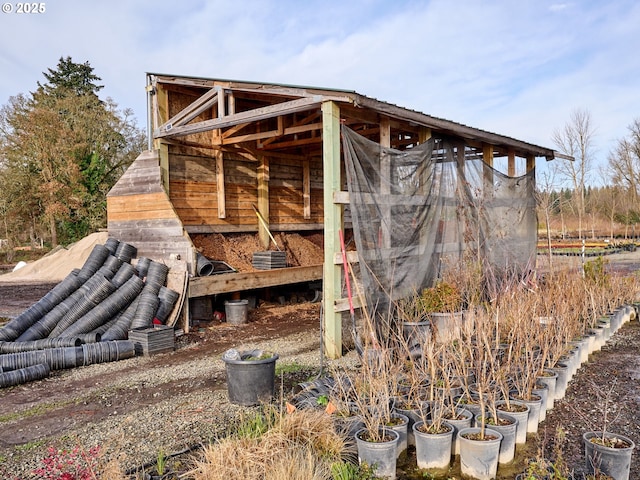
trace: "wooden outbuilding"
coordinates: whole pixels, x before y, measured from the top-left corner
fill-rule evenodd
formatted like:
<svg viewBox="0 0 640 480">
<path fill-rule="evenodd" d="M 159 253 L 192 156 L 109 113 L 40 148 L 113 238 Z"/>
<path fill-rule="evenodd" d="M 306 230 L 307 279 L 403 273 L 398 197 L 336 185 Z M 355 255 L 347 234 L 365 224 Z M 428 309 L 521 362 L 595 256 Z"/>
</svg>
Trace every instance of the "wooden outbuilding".
<svg viewBox="0 0 640 480">
<path fill-rule="evenodd" d="M 288 85 L 178 76 L 149 73 L 147 77 L 149 116 L 149 150 L 141 154 L 108 195 L 108 228 L 111 235 L 137 246 L 139 254 L 164 261 L 174 269 L 189 273 L 188 297 L 193 298 L 279 285 L 323 280 L 324 342 L 326 353 L 333 358 L 342 354 L 341 313 L 349 309 L 342 290 L 339 232 L 344 228 L 344 208 L 349 202 L 341 154 L 340 125 L 345 125 L 384 146 L 407 150 L 433 136 L 444 135 L 459 142 L 492 167 L 501 158 L 510 177 L 533 169 L 537 159 L 551 160 L 558 155 L 554 150 L 436 117 L 371 98 L 352 91 Z M 262 271 L 232 273 L 203 277 L 194 276 L 197 253 L 189 235 L 257 232 L 265 249 L 269 247 L 269 231 L 274 232 L 322 231 L 324 235 L 324 264 Z M 357 252 L 349 252 L 349 261 L 357 262 Z M 267 224 L 262 225 L 254 206 Z"/>
</svg>

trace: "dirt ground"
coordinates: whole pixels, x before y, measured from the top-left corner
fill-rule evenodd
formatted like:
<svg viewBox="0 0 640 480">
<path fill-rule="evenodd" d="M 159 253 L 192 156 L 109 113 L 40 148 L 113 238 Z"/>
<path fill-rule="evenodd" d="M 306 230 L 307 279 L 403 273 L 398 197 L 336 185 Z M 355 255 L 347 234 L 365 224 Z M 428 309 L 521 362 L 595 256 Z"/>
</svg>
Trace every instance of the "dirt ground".
<svg viewBox="0 0 640 480">
<path fill-rule="evenodd" d="M 54 372 L 50 379 L 0 391 L 0 478 L 33 478 L 16 476 L 16 462 L 24 462 L 25 473 L 31 466 L 23 457 L 40 452 L 54 439 L 73 435 L 80 430 L 110 419 L 116 414 L 121 420 L 142 410 L 158 408 L 175 397 L 180 405 L 186 396 L 204 392 L 226 390 L 224 373 L 219 371 L 207 377 L 153 382 L 149 380 L 125 388 L 109 386 L 128 376 L 135 377 L 141 368 L 152 369 L 160 376 L 164 370 L 185 368 L 203 358 L 218 358 L 230 346 L 279 339 L 295 349 L 301 338 L 313 337 L 311 346 L 297 348 L 318 358 L 319 304 L 307 302 L 293 305 L 265 304 L 251 313 L 249 324 L 239 329 L 215 322 L 202 325 L 193 332 L 178 338 L 176 352 L 145 360 L 143 364 L 130 361 L 117 362 L 107 369 L 98 366 L 84 367 L 77 378 L 69 372 Z M 541 425 L 538 434 L 528 439 L 526 451 L 520 451 L 515 464 L 497 478 L 513 478 L 525 457 L 540 454 L 555 460 L 554 446 L 557 428 L 561 428 L 567 435 L 559 447 L 568 465 L 575 469 L 578 479 L 584 468 L 582 434 L 601 422 L 598 410 L 597 397 L 600 392 L 614 386 L 613 395 L 616 405 L 616 419 L 610 430 L 629 437 L 640 445 L 640 344 L 640 322 L 636 319 L 623 327 L 601 351 L 592 354 L 590 361 L 581 368 L 570 384 L 564 399 L 558 402 Z M 43 296 L 53 284 L 0 284 L 0 317 L 16 315 Z M 615 271 L 629 273 L 640 268 L 640 252 L 609 257 L 610 268 Z M 640 463 L 636 454 L 633 458 L 630 478 L 640 479 Z M 193 425 L 207 421 L 208 408 L 193 414 Z M 306 378 L 293 376 L 288 379 L 289 388 Z M 193 426 L 193 436 L 203 435 Z M 579 264 L 576 259 L 563 261 Z M 309 375 L 310 369 L 300 375 Z"/>
</svg>

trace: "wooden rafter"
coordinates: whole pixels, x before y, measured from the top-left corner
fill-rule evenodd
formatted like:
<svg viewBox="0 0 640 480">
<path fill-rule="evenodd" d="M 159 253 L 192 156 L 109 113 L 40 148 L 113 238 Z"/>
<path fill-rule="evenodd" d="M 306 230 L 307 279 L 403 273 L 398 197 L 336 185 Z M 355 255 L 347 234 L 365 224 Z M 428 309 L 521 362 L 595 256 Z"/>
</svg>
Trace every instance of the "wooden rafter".
<svg viewBox="0 0 640 480">
<path fill-rule="evenodd" d="M 169 129 L 165 128 L 158 128 L 154 133 L 154 138 L 159 138 L 174 137 L 204 132 L 216 129 L 220 129 L 248 122 L 255 122 L 279 116 L 312 109 L 319 106 L 322 102 L 328 100 L 333 101 L 337 99 L 332 97 L 327 98 L 320 96 L 314 96 L 312 97 L 306 97 L 245 111 L 219 118 L 199 122 L 187 125 L 183 125 Z M 345 101 L 343 97 L 338 97 L 340 101 Z"/>
<path fill-rule="evenodd" d="M 220 89 L 214 87 L 164 123 L 157 130 L 162 130 L 169 131 L 176 127 L 184 125 L 188 123 L 217 102 L 218 102 L 219 92 Z M 221 95 L 220 98 L 224 98 Z"/>
</svg>

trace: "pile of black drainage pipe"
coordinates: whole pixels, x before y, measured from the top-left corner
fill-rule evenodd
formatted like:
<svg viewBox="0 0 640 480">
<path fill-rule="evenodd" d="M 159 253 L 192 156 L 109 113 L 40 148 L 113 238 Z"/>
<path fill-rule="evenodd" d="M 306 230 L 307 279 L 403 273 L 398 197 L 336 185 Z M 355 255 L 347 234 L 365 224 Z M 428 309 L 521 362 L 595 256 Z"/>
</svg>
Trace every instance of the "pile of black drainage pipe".
<svg viewBox="0 0 640 480">
<path fill-rule="evenodd" d="M 96 245 L 82 267 L 73 271 L 37 302 L 0 329 L 0 388 L 16 385 L 44 378 L 53 370 L 66 369 L 98 363 L 110 362 L 133 357 L 137 353 L 135 343 L 128 340 L 128 331 L 138 328 L 144 329 L 166 322 L 179 297 L 179 293 L 166 287 L 168 266 L 141 256 L 133 266 L 131 260 L 136 257 L 137 249 L 131 245 L 110 237 L 103 245 Z"/>
</svg>

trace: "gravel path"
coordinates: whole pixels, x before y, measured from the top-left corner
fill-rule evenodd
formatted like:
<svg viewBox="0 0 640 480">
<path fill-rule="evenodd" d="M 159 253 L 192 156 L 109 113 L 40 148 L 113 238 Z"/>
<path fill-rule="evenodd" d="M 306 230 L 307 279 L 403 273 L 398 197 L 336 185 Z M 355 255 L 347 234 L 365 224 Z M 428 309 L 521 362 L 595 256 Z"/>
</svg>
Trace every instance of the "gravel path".
<svg viewBox="0 0 640 480">
<path fill-rule="evenodd" d="M 56 372 L 47 380 L 0 390 L 0 478 L 35 478 L 30 474 L 39 464 L 49 446 L 64 447 L 100 445 L 108 456 L 117 456 L 119 463 L 127 469 L 138 467 L 154 460 L 160 451 L 170 453 L 193 447 L 225 433 L 230 425 L 249 409 L 230 404 L 227 397 L 224 367 L 221 355 L 228 345 L 211 342 L 206 331 L 199 336 L 179 339 L 180 348 L 173 353 L 144 357 Z M 284 381 L 284 397 L 290 397 L 294 385 L 319 373 L 319 340 L 317 332 L 311 325 L 317 322 L 318 304 L 300 305 L 298 329 L 282 335 L 269 335 L 269 339 L 257 340 L 261 335 L 247 335 L 242 327 L 219 327 L 215 330 L 226 330 L 243 340 L 232 346 L 241 350 L 256 348 L 274 351 L 279 354 L 278 367 L 292 366 L 293 372 L 287 373 L 276 381 Z M 333 363 L 349 366 L 355 365 L 357 357 L 352 353 Z M 262 325 L 262 331 L 274 330 L 267 325 Z M 277 326 L 276 314 L 271 321 Z"/>
</svg>

